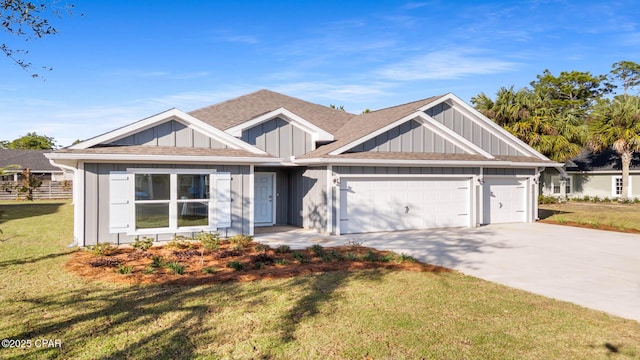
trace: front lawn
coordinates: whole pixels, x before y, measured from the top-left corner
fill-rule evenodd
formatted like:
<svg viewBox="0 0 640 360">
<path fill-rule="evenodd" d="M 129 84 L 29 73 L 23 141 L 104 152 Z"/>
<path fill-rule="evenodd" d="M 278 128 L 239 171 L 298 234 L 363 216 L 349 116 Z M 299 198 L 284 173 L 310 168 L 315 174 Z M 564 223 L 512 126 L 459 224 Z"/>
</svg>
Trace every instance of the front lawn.
<svg viewBox="0 0 640 360">
<path fill-rule="evenodd" d="M 571 201 L 569 202 L 554 204 L 543 204 L 539 205 L 539 214 L 542 222 L 585 227 L 607 230 L 630 232 L 640 232 L 640 204 L 622 204 L 607 202 L 608 203 L 575 202 Z"/>
<path fill-rule="evenodd" d="M 72 206 L 65 202 L 0 202 L 0 320 L 0 338 L 31 340 L 30 347 L 0 349 L 1 358 L 56 358 L 92 359 L 131 358 L 135 359 L 188 358 L 348 358 L 483 358 L 543 359 L 640 358 L 640 323 L 612 316 L 481 280 L 455 272 L 422 272 L 381 269 L 354 271 L 335 271 L 317 275 L 303 275 L 291 278 L 192 286 L 179 286 L 163 284 L 139 285 L 90 281 L 65 271 L 65 263 L 73 257 L 66 245 L 72 241 Z M 58 339 L 63 347 L 45 348 L 43 344 L 55 344 Z"/>
</svg>

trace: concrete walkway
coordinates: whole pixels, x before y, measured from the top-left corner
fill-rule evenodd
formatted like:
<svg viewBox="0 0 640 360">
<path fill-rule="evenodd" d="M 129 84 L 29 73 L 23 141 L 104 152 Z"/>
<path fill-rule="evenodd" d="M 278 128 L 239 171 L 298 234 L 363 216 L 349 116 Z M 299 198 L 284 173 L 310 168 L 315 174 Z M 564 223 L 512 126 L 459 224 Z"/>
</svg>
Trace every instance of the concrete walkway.
<svg viewBox="0 0 640 360">
<path fill-rule="evenodd" d="M 464 228 L 377 233 L 336 236 L 321 235 L 307 230 L 297 229 L 293 231 L 257 235 L 255 240 L 272 245 L 287 244 L 293 248 L 303 248 L 316 244 L 327 246 L 343 245 L 348 241 L 359 241 L 365 246 L 409 254 L 424 262 L 443 266 L 487 280 L 598 310 L 640 322 L 640 235 L 611 232 L 539 223 L 493 225 L 475 228 Z"/>
</svg>

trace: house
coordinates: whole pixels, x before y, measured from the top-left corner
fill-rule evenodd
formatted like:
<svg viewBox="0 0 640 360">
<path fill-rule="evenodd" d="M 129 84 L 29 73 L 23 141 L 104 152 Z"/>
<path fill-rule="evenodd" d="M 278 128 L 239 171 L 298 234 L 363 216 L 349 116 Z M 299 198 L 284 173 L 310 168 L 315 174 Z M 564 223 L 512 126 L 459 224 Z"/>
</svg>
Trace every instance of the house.
<svg viewBox="0 0 640 360">
<path fill-rule="evenodd" d="M 542 183 L 542 193 L 549 196 L 581 198 L 586 196 L 604 198 L 616 198 L 622 196 L 622 169 L 620 155 L 610 148 L 599 153 L 594 153 L 585 149 L 583 152 L 565 163 L 565 174 L 561 174 L 557 169 L 549 169 L 544 172 Z M 640 198 L 640 153 L 634 153 L 631 162 L 627 193 L 628 198 Z"/>
<path fill-rule="evenodd" d="M 466 227 L 505 222 L 533 222 L 537 215 L 538 178 L 543 168 L 559 166 L 514 137 L 451 93 L 359 115 L 355 115 L 266 90 L 256 92 L 187 113 L 175 108 L 46 155 L 52 163 L 75 172 L 75 239 L 80 246 L 98 242 L 127 243 L 139 236 L 150 236 L 158 240 L 169 240 L 176 234 L 190 234 L 201 231 L 217 231 L 222 235 L 253 234 L 256 227 L 284 224 L 313 229 L 321 233 L 342 234 L 427 228 Z"/>
<path fill-rule="evenodd" d="M 59 181 L 70 180 L 72 173 L 65 174 L 63 170 L 57 167 L 53 166 L 45 156 L 45 153 L 50 152 L 49 150 L 8 149 L 0 148 L 0 168 L 6 167 L 10 165 L 18 165 L 18 167 L 10 170 L 10 173 L 0 177 L 0 181 L 18 181 L 21 172 L 26 169 L 30 169 L 32 174 L 36 176 L 41 180 Z"/>
</svg>

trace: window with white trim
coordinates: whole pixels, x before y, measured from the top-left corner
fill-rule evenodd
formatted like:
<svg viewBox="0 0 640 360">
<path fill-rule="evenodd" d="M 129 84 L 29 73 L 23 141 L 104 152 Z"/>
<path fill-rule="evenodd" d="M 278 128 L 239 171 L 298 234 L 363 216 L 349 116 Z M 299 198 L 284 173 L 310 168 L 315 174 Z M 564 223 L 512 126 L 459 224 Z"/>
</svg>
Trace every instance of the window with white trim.
<svg viewBox="0 0 640 360">
<path fill-rule="evenodd" d="M 229 173 L 218 173 L 214 170 L 176 169 L 140 169 L 136 168 L 121 172 L 111 172 L 110 177 L 110 228 L 112 233 L 125 231 L 129 234 L 158 233 L 166 233 L 184 231 L 214 230 L 218 228 L 230 226 L 230 187 L 231 177 Z"/>
<path fill-rule="evenodd" d="M 617 196 L 621 196 L 622 194 L 622 186 L 623 182 L 622 180 L 622 176 L 614 176 L 612 182 L 612 195 Z"/>
<path fill-rule="evenodd" d="M 562 189 L 564 186 L 564 195 L 568 195 L 572 193 L 572 176 L 564 177 L 556 176 L 552 176 L 551 181 L 552 194 L 559 195 L 563 194 Z"/>
</svg>

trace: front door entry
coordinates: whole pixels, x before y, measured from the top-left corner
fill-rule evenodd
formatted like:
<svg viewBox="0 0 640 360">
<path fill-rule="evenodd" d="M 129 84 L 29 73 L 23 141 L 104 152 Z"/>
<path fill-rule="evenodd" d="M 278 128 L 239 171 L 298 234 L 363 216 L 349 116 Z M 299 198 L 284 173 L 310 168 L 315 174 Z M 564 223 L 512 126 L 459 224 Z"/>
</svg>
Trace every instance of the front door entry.
<svg viewBox="0 0 640 360">
<path fill-rule="evenodd" d="M 255 226 L 269 226 L 274 224 L 274 174 L 268 173 L 254 173 L 254 218 Z"/>
</svg>

